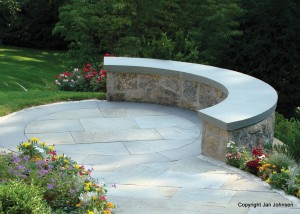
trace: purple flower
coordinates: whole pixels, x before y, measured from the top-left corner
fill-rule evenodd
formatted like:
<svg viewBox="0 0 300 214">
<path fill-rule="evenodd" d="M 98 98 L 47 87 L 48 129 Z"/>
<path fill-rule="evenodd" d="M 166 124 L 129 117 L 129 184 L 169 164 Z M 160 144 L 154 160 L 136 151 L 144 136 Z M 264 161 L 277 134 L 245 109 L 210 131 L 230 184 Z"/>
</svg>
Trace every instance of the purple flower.
<svg viewBox="0 0 300 214">
<path fill-rule="evenodd" d="M 26 162 L 28 162 L 30 158 L 30 157 L 31 156 L 27 155 L 23 157 Z"/>
<path fill-rule="evenodd" d="M 19 157 L 15 158 L 14 157 L 13 163 L 19 163 L 21 160 L 21 158 Z"/>
<path fill-rule="evenodd" d="M 76 190 L 72 189 L 70 190 L 70 194 L 75 194 L 76 192 Z"/>
<path fill-rule="evenodd" d="M 53 184 L 49 184 L 48 182 L 47 187 L 49 190 L 53 189 L 54 185 L 53 187 Z"/>
<path fill-rule="evenodd" d="M 25 165 L 18 165 L 15 167 L 19 170 L 26 168 L 23 166 Z"/>
</svg>

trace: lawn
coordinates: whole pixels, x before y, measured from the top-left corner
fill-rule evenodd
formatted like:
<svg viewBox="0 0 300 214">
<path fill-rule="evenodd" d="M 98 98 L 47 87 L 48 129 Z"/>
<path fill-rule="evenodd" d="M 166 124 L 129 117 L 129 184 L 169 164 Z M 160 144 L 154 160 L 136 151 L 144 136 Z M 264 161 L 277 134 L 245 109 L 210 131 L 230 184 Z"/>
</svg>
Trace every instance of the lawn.
<svg viewBox="0 0 300 214">
<path fill-rule="evenodd" d="M 67 68 L 64 65 L 62 52 L 38 50 L 23 48 L 0 46 L 0 117 L 16 111 L 29 107 L 49 103 L 68 100 L 99 99 L 105 99 L 105 93 L 98 93 L 68 92 L 58 91 L 54 83 L 54 76 L 62 72 Z"/>
</svg>

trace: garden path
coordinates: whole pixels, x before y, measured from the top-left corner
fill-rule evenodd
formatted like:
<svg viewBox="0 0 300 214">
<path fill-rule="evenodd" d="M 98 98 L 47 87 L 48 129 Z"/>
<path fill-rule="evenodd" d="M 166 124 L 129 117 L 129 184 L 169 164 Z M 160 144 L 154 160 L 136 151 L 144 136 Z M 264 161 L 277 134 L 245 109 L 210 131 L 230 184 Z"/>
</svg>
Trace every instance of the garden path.
<svg viewBox="0 0 300 214">
<path fill-rule="evenodd" d="M 31 108 L 0 118 L 0 145 L 8 149 L 15 150 L 18 144 L 32 137 L 37 137 L 48 144 L 54 144 L 58 154 L 63 153 L 87 167 L 95 169 L 91 176 L 107 183 L 109 187 L 107 196 L 109 200 L 117 204 L 116 213 L 144 214 L 181 213 L 231 213 L 235 211 L 239 213 L 300 213 L 300 204 L 298 199 L 270 189 L 268 185 L 254 176 L 222 163 L 200 155 L 201 125 L 196 113 L 177 108 L 151 104 L 89 100 L 76 102 L 65 102 Z M 261 207 L 270 203 L 292 204 L 294 208 Z"/>
</svg>

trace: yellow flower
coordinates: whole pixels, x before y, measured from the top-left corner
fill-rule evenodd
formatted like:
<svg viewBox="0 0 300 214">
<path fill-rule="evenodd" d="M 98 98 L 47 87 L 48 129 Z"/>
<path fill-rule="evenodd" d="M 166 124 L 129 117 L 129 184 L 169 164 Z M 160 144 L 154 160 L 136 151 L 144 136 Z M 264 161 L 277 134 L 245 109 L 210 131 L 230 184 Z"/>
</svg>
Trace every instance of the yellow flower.
<svg viewBox="0 0 300 214">
<path fill-rule="evenodd" d="M 26 142 L 26 143 L 21 144 L 26 147 L 30 147 L 31 145 L 31 143 L 30 142 Z"/>
<path fill-rule="evenodd" d="M 259 171 L 263 171 L 264 169 L 264 167 L 262 165 L 260 168 L 259 166 Z"/>
<path fill-rule="evenodd" d="M 81 206 L 81 202 L 75 205 L 76 207 L 80 207 Z"/>
<path fill-rule="evenodd" d="M 49 150 L 52 151 L 54 150 L 54 146 L 49 146 Z"/>
<path fill-rule="evenodd" d="M 75 166 L 76 169 L 79 169 L 80 167 L 77 163 Z"/>
<path fill-rule="evenodd" d="M 30 139 L 32 140 L 30 141 L 37 142 L 40 140 L 38 138 L 34 137 Z"/>
<path fill-rule="evenodd" d="M 269 177 L 266 181 L 266 183 L 270 183 L 270 179 Z"/>
<path fill-rule="evenodd" d="M 273 174 L 277 174 L 276 170 L 275 172 L 274 170 Z"/>
<path fill-rule="evenodd" d="M 94 214 L 94 212 L 92 211 L 88 211 L 88 214 Z"/>
<path fill-rule="evenodd" d="M 282 167 L 281 172 L 285 172 L 285 169 L 283 168 Z"/>
<path fill-rule="evenodd" d="M 97 196 L 92 196 L 92 199 L 95 200 L 97 199 Z"/>
<path fill-rule="evenodd" d="M 46 146 L 46 143 L 44 142 L 43 141 L 41 145 L 44 147 Z"/>
<path fill-rule="evenodd" d="M 101 192 L 103 190 L 101 189 L 103 188 L 100 187 L 96 188 L 97 193 L 98 192 Z"/>
<path fill-rule="evenodd" d="M 272 165 L 272 168 L 276 168 L 276 165 Z"/>
<path fill-rule="evenodd" d="M 66 163 L 68 163 L 70 162 L 66 159 L 64 159 L 65 164 Z"/>
<path fill-rule="evenodd" d="M 104 214 L 111 214 L 110 210 L 106 210 L 105 209 Z"/>
<path fill-rule="evenodd" d="M 108 208 L 114 208 L 115 207 L 113 203 L 109 202 L 106 204 Z"/>
<path fill-rule="evenodd" d="M 285 170 L 286 173 L 290 173 L 290 170 Z"/>
</svg>

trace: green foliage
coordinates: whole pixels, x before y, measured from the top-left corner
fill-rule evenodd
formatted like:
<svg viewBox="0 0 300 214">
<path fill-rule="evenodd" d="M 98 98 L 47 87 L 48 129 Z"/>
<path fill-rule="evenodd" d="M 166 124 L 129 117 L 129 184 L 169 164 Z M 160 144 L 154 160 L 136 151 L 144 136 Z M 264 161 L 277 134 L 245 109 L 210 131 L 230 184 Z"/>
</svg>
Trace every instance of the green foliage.
<svg viewBox="0 0 300 214">
<path fill-rule="evenodd" d="M 39 188 L 32 185 L 28 185 L 23 182 L 17 181 L 8 181 L 8 182 L 0 184 L 0 213 L 18 214 L 22 213 L 31 214 L 39 214 L 41 213 L 46 214 L 51 213 L 51 210 L 43 199 L 43 192 Z"/>
<path fill-rule="evenodd" d="M 4 44 L 9 45 L 14 45 L 26 47 L 49 48 L 64 48 L 65 46 L 64 41 L 60 37 L 52 35 L 52 29 L 58 20 L 58 8 L 67 0 L 7 0 L 3 1 L 0 1 L 0 23 L 1 29 L 0 34 L 0 38 Z"/>
<path fill-rule="evenodd" d="M 240 29 L 244 35 L 235 39 L 224 57 L 220 66 L 243 72 L 256 77 L 272 85 L 277 91 L 279 95 L 278 106 L 277 111 L 283 114 L 287 117 L 293 117 L 297 116 L 295 113 L 296 108 L 300 106 L 300 83 L 300 51 L 298 47 L 300 46 L 300 21 L 300 1 L 296 0 L 241 0 L 241 7 L 246 11 L 245 15 L 241 21 Z"/>
<path fill-rule="evenodd" d="M 9 47 L 5 46 L 6 47 L 0 47 L 0 116 L 2 116 L 28 107 L 61 101 L 71 100 L 98 99 L 105 99 L 105 93 L 77 92 L 68 92 L 58 91 L 57 87 L 53 84 L 54 76 L 58 74 L 65 67 L 62 62 L 62 52 L 44 51 L 33 50 L 33 49 Z M 29 91 L 25 91 L 20 85 L 21 85 Z"/>
<path fill-rule="evenodd" d="M 1 154 L 0 159 L 0 167 L 5 170 L 0 181 L 0 188 L 3 184 L 4 187 L 14 181 L 20 182 L 21 186 L 13 189 L 2 194 L 0 189 L 0 201 L 4 210 L 7 210 L 7 213 L 36 213 L 35 208 L 39 210 L 39 213 L 49 213 L 43 211 L 37 202 L 45 204 L 44 199 L 54 212 L 63 213 L 85 213 L 90 209 L 102 213 L 105 211 L 110 211 L 115 207 L 112 203 L 107 201 L 105 197 L 107 191 L 104 184 L 96 184 L 97 180 L 93 179 L 90 175 L 91 169 L 84 170 L 84 166 L 80 166 L 70 158 L 63 155 L 57 155 L 54 146 L 47 146 L 45 142 L 40 143 L 37 138 L 32 138 L 18 146 L 18 153 Z M 22 200 L 29 205 L 26 206 L 19 202 Z M 31 207 L 34 211 L 28 210 L 27 206 Z M 25 194 L 27 189 L 29 195 Z M 37 195 L 36 190 L 40 190 Z M 32 191 L 28 189 L 31 186 Z M 31 203 L 27 202 L 32 199 Z"/>
<path fill-rule="evenodd" d="M 99 55 L 107 52 L 119 55 L 168 59 L 184 60 L 192 62 L 215 63 L 222 55 L 224 50 L 228 45 L 231 37 L 241 33 L 235 29 L 239 23 L 235 20 L 243 13 L 236 0 L 228 0 L 224 1 L 208 0 L 197 1 L 195 0 L 184 2 L 178 0 L 174 1 L 166 0 L 151 0 L 147 1 L 133 0 L 126 1 L 106 0 L 97 1 L 75 0 L 66 4 L 60 8 L 59 20 L 54 29 L 54 33 L 62 35 L 69 44 L 68 56 L 72 59 L 71 65 L 77 67 L 87 61 L 93 63 L 99 59 Z"/>
<path fill-rule="evenodd" d="M 283 145 L 275 145 L 275 149 L 278 151 L 292 156 L 295 160 L 300 161 L 300 146 L 299 148 L 300 140 L 300 121 L 295 119 L 287 119 L 282 116 L 284 115 L 276 114 L 275 129 L 275 137 L 277 138 L 285 144 Z"/>
<path fill-rule="evenodd" d="M 245 168 L 245 163 L 249 156 L 245 148 L 241 149 L 240 149 L 236 146 L 234 142 L 230 141 L 227 145 L 226 150 L 226 163 L 229 165 L 239 168 Z"/>
<path fill-rule="evenodd" d="M 274 165 L 279 169 L 283 168 L 287 168 L 286 169 L 295 165 L 296 163 L 294 159 L 290 156 L 286 154 L 280 153 L 272 153 L 274 154 L 270 154 L 267 161 L 269 164 Z"/>
<path fill-rule="evenodd" d="M 97 70 L 97 68 L 92 66 L 91 64 L 87 64 L 82 70 L 77 68 L 75 68 L 72 72 L 66 71 L 56 77 L 55 83 L 60 90 L 68 91 L 95 92 L 100 92 L 98 91 L 105 92 L 106 90 L 106 71 L 103 69 Z"/>
</svg>

